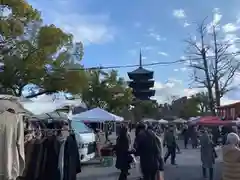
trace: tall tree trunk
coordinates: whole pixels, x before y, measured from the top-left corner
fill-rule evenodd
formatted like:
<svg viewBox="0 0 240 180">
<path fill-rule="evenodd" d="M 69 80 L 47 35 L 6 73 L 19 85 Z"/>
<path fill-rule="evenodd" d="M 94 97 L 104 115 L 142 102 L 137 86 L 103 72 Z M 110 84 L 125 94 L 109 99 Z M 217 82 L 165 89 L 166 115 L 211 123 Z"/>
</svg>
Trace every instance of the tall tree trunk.
<svg viewBox="0 0 240 180">
<path fill-rule="evenodd" d="M 215 26 L 213 26 L 213 31 L 214 47 L 215 60 L 214 63 L 214 80 L 215 96 L 216 106 L 219 107 L 220 105 L 220 100 L 221 96 L 219 84 L 218 75 L 218 50 L 216 31 Z"/>
<path fill-rule="evenodd" d="M 216 115 L 215 111 L 214 102 L 213 94 L 212 90 L 212 86 L 210 77 L 208 64 L 206 54 L 207 53 L 206 50 L 204 42 L 204 33 L 201 29 L 201 51 L 203 52 L 201 52 L 203 63 L 206 80 L 206 82 L 208 93 L 209 101 L 209 105 L 212 115 Z"/>
</svg>

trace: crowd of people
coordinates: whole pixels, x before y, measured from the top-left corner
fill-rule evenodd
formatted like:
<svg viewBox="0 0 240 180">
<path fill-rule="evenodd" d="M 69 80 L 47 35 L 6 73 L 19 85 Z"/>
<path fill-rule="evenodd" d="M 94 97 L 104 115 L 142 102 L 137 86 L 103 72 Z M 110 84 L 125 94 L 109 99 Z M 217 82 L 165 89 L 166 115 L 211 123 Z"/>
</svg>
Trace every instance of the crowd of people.
<svg viewBox="0 0 240 180">
<path fill-rule="evenodd" d="M 140 164 L 142 175 L 144 180 L 156 180 L 163 170 L 164 163 L 162 157 L 162 145 L 161 140 L 156 134 L 151 126 L 147 126 L 141 123 L 136 127 L 135 134 L 135 138 L 132 149 L 131 146 L 131 139 L 128 132 L 128 128 L 126 126 L 122 126 L 119 135 L 117 139 L 115 148 L 117 160 L 116 161 L 116 168 L 121 170 L 120 177 L 119 175 L 119 180 L 126 180 L 129 173 L 130 165 L 134 159 L 134 156 L 140 156 Z"/>
<path fill-rule="evenodd" d="M 140 156 L 140 166 L 143 180 L 150 180 L 163 179 L 164 163 L 165 165 L 169 157 L 172 165 L 176 165 L 176 155 L 180 150 L 177 139 L 178 136 L 183 139 L 184 146 L 187 150 L 189 141 L 191 140 L 192 149 L 199 148 L 202 165 L 202 174 L 204 179 L 214 180 L 214 168 L 215 160 L 218 156 L 215 150 L 215 146 L 222 146 L 223 152 L 223 180 L 240 180 L 240 150 L 238 146 L 240 142 L 236 128 L 228 127 L 200 127 L 184 125 L 177 130 L 176 126 L 172 125 L 162 128 L 158 126 L 153 126 L 149 124 L 140 123 L 135 128 L 135 137 L 132 147 L 131 144 L 131 139 L 128 131 L 128 127 L 124 125 L 121 127 L 119 135 L 116 142 L 115 150 L 117 159 L 116 162 L 116 168 L 121 171 L 119 178 L 119 180 L 126 180 L 129 174 L 129 169 L 131 168 L 131 164 L 136 156 Z M 163 155 L 163 147 L 166 147 L 166 151 Z"/>
</svg>

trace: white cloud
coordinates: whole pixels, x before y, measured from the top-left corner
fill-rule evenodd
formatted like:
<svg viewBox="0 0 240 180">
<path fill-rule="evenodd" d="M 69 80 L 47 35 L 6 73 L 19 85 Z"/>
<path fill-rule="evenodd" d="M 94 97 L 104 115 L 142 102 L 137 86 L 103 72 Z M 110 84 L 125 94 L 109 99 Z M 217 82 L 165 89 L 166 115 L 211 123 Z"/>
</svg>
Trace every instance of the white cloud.
<svg viewBox="0 0 240 180">
<path fill-rule="evenodd" d="M 187 71 L 187 69 L 188 68 L 184 67 L 179 69 L 183 72 Z"/>
<path fill-rule="evenodd" d="M 234 32 L 238 30 L 239 28 L 236 24 L 230 23 L 228 23 L 222 26 L 224 32 L 227 33 Z"/>
<path fill-rule="evenodd" d="M 182 9 L 176 9 L 174 10 L 173 11 L 173 16 L 179 19 L 183 19 L 186 18 L 186 14 L 184 10 Z"/>
<path fill-rule="evenodd" d="M 160 35 L 154 32 L 150 32 L 149 35 L 149 36 L 153 37 L 156 41 L 165 41 L 166 39 L 167 38 L 163 37 Z"/>
<path fill-rule="evenodd" d="M 85 46 L 91 44 L 100 44 L 108 42 L 113 41 L 116 33 L 116 29 L 111 25 L 111 20 L 109 14 L 93 14 L 87 12 L 87 2 L 82 2 L 80 7 L 79 7 L 76 12 L 75 8 L 76 2 L 68 3 L 67 4 L 68 0 L 52 0 L 49 4 L 38 2 L 33 1 L 30 0 L 32 5 L 36 8 L 41 11 L 44 22 L 46 22 L 49 24 L 54 24 L 58 27 L 69 33 L 73 34 L 75 41 L 82 41 Z M 51 7 L 55 7 L 54 9 Z"/>
<path fill-rule="evenodd" d="M 185 24 L 182 26 L 186 27 L 190 26 L 190 25 L 187 21 L 183 23 Z"/>
<path fill-rule="evenodd" d="M 175 72 L 178 72 L 180 70 L 178 69 L 174 69 Z"/>
<path fill-rule="evenodd" d="M 215 26 L 215 30 L 218 31 L 220 30 L 220 28 L 219 24 L 222 18 L 222 15 L 219 9 L 220 8 L 214 8 L 212 12 L 213 12 L 213 15 L 212 20 L 207 26 L 207 31 L 208 33 L 212 33 L 212 27 Z"/>
<path fill-rule="evenodd" d="M 170 56 L 165 52 L 159 51 L 161 52 L 158 52 L 159 55 L 168 56 Z"/>
<path fill-rule="evenodd" d="M 213 11 L 213 24 L 216 25 L 219 23 L 222 18 L 222 15 L 219 9 L 220 8 L 214 8 Z"/>
<path fill-rule="evenodd" d="M 170 97 L 175 96 L 183 97 L 184 96 L 188 96 L 188 97 L 194 94 L 195 94 L 201 90 L 195 89 L 191 89 L 184 87 L 182 80 L 179 80 L 174 78 L 170 78 L 166 81 L 168 82 L 163 83 L 159 82 L 155 82 L 155 84 L 154 88 L 156 91 L 154 99 L 156 99 L 159 103 L 163 103 L 168 102 Z"/>
<path fill-rule="evenodd" d="M 94 44 L 100 44 L 108 42 L 114 40 L 115 31 L 114 28 L 108 25 L 109 20 L 109 16 L 107 15 L 94 15 L 66 14 L 56 13 L 51 17 L 55 17 L 54 24 L 60 27 L 64 30 L 74 35 L 74 40 L 77 41 L 81 41 L 85 44 L 83 45 Z"/>
<path fill-rule="evenodd" d="M 169 100 L 170 100 L 172 96 L 182 97 L 185 96 L 189 97 L 199 92 L 205 91 L 204 89 L 196 88 L 188 88 L 184 86 L 182 80 L 175 79 L 173 78 L 169 78 L 167 82 L 163 83 L 159 82 L 160 81 L 155 82 L 154 88 L 156 91 L 155 95 L 153 99 L 155 99 L 159 102 L 157 103 L 170 103 Z M 221 99 L 221 105 L 224 105 L 233 103 L 239 101 L 239 97 L 237 98 L 236 96 L 235 98 L 228 95 L 226 95 L 222 98 Z"/>
</svg>

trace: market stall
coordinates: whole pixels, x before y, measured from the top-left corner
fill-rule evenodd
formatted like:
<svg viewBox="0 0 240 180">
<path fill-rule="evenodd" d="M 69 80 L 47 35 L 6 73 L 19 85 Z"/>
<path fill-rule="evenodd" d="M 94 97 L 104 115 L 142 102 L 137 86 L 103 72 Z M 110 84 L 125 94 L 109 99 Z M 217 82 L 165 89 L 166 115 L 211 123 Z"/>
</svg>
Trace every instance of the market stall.
<svg viewBox="0 0 240 180">
<path fill-rule="evenodd" d="M 168 124 L 168 121 L 163 119 L 161 119 L 157 121 L 159 124 Z"/>
<path fill-rule="evenodd" d="M 230 120 L 225 121 L 220 119 L 219 117 L 215 116 L 204 116 L 200 118 L 199 118 L 197 122 L 196 123 L 197 125 L 210 126 L 232 126 L 236 125 L 236 121 L 228 121 Z"/>
<path fill-rule="evenodd" d="M 39 179 L 39 180 L 63 178 L 63 173 L 61 174 L 59 169 L 59 165 L 61 162 L 61 172 L 69 172 L 74 167 L 76 168 L 71 176 L 67 177 L 66 180 L 70 180 L 76 179 L 76 174 L 82 171 L 81 170 L 78 150 L 78 145 L 75 140 L 75 136 L 72 130 L 68 128 L 64 129 L 64 124 L 59 122 L 63 119 L 57 119 L 49 114 L 40 117 L 25 109 L 20 102 L 21 100 L 17 97 L 4 95 L 3 97 L 1 94 L 0 101 L 1 120 L 0 124 L 3 129 L 12 129 L 7 133 L 1 133 L 0 137 L 2 144 L 2 150 L 0 156 L 1 162 L 1 167 L 4 167 L 4 165 L 9 164 L 9 171 L 2 170 L 0 174 L 0 179 L 18 179 Z M 64 156 L 55 152 L 60 152 L 60 148 L 64 150 Z M 68 132 L 66 137 L 62 138 L 63 132 Z M 67 143 L 59 144 L 60 138 Z M 19 169 L 14 170 L 15 165 Z M 18 161 L 13 161 L 14 159 L 18 159 Z M 32 173 L 34 172 L 42 172 L 40 173 Z M 10 148 L 13 151 L 9 151 Z M 26 116 L 26 118 L 22 117 Z"/>
<path fill-rule="evenodd" d="M 124 120 L 124 118 L 113 114 L 107 111 L 100 108 L 95 108 L 72 116 L 72 119 L 75 120 L 87 122 L 100 122 L 113 121 L 120 122 Z"/>
<path fill-rule="evenodd" d="M 103 109 L 99 108 L 95 108 L 81 113 L 80 114 L 72 115 L 71 120 L 74 121 L 79 121 L 83 122 L 87 124 L 97 124 L 99 125 L 99 129 L 101 129 L 105 131 L 105 133 L 110 133 L 107 131 L 116 132 L 116 123 L 119 122 L 123 122 L 124 120 L 125 119 L 121 117 L 113 114 Z M 101 146 L 101 154 L 103 158 L 103 162 L 102 162 L 104 166 L 110 166 L 110 163 L 111 165 L 113 161 L 112 154 L 112 147 L 110 142 L 110 144 L 106 144 L 101 142 L 100 144 Z M 101 134 L 101 138 L 103 135 L 104 134 Z"/>
<path fill-rule="evenodd" d="M 187 122 L 187 121 L 181 118 L 173 120 L 173 123 L 178 123 L 182 124 Z"/>
</svg>

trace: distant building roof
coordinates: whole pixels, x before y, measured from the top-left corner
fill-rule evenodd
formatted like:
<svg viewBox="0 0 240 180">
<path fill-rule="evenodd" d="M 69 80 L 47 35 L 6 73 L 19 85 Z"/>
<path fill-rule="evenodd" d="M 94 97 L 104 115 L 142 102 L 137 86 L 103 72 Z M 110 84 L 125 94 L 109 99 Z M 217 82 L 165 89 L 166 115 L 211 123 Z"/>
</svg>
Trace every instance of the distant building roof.
<svg viewBox="0 0 240 180">
<path fill-rule="evenodd" d="M 238 102 L 237 102 L 230 104 L 217 107 L 217 109 L 222 109 L 233 108 L 237 106 L 240 106 L 240 101 Z"/>
</svg>

